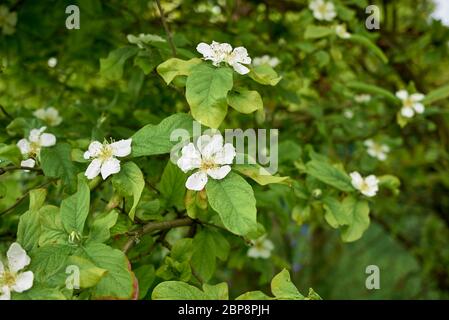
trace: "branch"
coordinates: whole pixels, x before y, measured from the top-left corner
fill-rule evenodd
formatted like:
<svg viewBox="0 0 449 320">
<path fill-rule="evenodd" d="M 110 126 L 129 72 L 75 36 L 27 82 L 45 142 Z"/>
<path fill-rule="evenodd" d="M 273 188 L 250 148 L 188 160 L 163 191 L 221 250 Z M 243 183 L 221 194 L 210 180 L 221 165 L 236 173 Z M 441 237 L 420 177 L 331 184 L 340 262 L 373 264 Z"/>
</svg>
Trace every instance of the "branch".
<svg viewBox="0 0 449 320">
<path fill-rule="evenodd" d="M 160 13 L 162 23 L 166 33 L 168 41 L 170 45 L 173 57 L 176 57 L 177 53 L 176 52 L 176 48 L 173 42 L 172 36 L 167 24 L 162 7 L 161 8 L 160 0 L 156 0 L 157 6 Z"/>
<path fill-rule="evenodd" d="M 192 225 L 195 222 L 191 219 L 187 217 L 186 218 L 182 218 L 169 221 L 155 222 L 150 222 L 145 225 L 137 231 L 128 233 L 132 235 L 121 250 L 126 253 L 133 247 L 139 237 L 157 230 L 163 230 Z"/>
<path fill-rule="evenodd" d="M 15 171 L 19 170 L 30 171 L 34 171 L 42 173 L 42 170 L 38 168 L 25 167 L 19 166 L 12 166 L 8 167 L 0 168 L 0 175 L 1 175 L 9 171 Z"/>
</svg>

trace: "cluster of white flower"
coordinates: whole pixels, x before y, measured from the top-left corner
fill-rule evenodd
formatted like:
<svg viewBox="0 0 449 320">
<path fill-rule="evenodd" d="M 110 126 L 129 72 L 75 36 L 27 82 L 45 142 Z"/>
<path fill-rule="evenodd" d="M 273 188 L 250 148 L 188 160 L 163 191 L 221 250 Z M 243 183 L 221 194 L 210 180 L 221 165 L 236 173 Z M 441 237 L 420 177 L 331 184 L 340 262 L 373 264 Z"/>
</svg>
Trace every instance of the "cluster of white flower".
<svg viewBox="0 0 449 320">
<path fill-rule="evenodd" d="M 378 159 L 378 160 L 382 161 L 386 160 L 387 156 L 387 155 L 390 151 L 390 147 L 384 144 L 380 144 L 370 139 L 369 139 L 364 142 L 364 144 L 367 149 L 367 153 L 371 156 Z"/>
<path fill-rule="evenodd" d="M 278 64 L 279 66 L 280 60 L 276 57 L 271 57 L 268 55 L 262 55 L 264 56 L 254 58 L 252 64 L 255 66 L 265 65 L 269 65 L 270 67 L 275 68 Z"/>
<path fill-rule="evenodd" d="M 318 20 L 332 21 L 337 15 L 336 10 L 334 5 L 331 1 L 317 0 L 312 0 L 309 5 L 309 9 L 313 11 L 313 16 Z"/>
<path fill-rule="evenodd" d="M 250 70 L 243 64 L 251 64 L 251 59 L 248 55 L 246 48 L 242 47 L 237 47 L 233 49 L 231 45 L 227 43 L 220 43 L 213 41 L 211 45 L 201 42 L 203 43 L 198 44 L 196 48 L 198 52 L 202 54 L 205 60 L 210 60 L 214 66 L 219 66 L 223 62 L 224 62 L 233 67 L 236 72 L 243 75 L 249 73 Z"/>
<path fill-rule="evenodd" d="M 101 173 L 101 175 L 104 180 L 111 175 L 120 172 L 120 161 L 115 157 L 125 157 L 131 154 L 131 147 L 132 139 L 121 140 L 110 143 L 105 142 L 103 143 L 96 141 L 91 142 L 87 150 L 84 154 L 84 158 L 87 160 L 92 160 L 85 172 L 85 176 L 89 179 L 92 179 L 96 177 Z"/>
<path fill-rule="evenodd" d="M 33 286 L 34 276 L 33 271 L 19 272 L 30 264 L 31 260 L 24 249 L 17 243 L 12 243 L 6 254 L 8 262 L 5 267 L 0 258 L 0 300 L 11 300 L 11 292 L 15 292 L 20 293 L 29 290 Z"/>
<path fill-rule="evenodd" d="M 10 10 L 5 6 L 1 5 L 0 8 L 0 27 L 2 30 L 3 34 L 8 35 L 12 35 L 15 31 L 15 27 L 17 23 L 17 13 L 15 12 L 10 12 Z"/>
<path fill-rule="evenodd" d="M 208 176 L 216 180 L 223 179 L 231 170 L 230 163 L 231 165 L 236 155 L 235 147 L 229 143 L 224 143 L 223 138 L 221 134 L 216 134 L 212 136 L 202 135 L 197 139 L 196 144 L 190 143 L 182 148 L 181 155 L 177 162 L 178 167 L 184 172 L 196 169 L 200 169 L 188 178 L 185 185 L 187 189 L 198 191 L 202 190 L 205 186 L 208 180 Z"/>
<path fill-rule="evenodd" d="M 54 146 L 56 143 L 56 137 L 52 134 L 43 132 L 47 129 L 46 128 L 45 126 L 38 129 L 32 129 L 29 134 L 28 138 L 24 138 L 18 141 L 17 145 L 25 159 L 21 162 L 21 166 L 24 167 L 32 168 L 36 165 L 36 161 L 39 157 L 41 148 L 46 147 Z"/>
<path fill-rule="evenodd" d="M 350 172 L 351 182 L 354 188 L 358 190 L 364 195 L 368 197 L 372 197 L 376 195 L 379 189 L 378 186 L 379 182 L 378 178 L 374 175 L 370 175 L 365 178 L 364 178 L 357 172 L 352 172 L 351 174 Z"/>
<path fill-rule="evenodd" d="M 35 111 L 33 114 L 35 117 L 43 121 L 47 124 L 51 126 L 58 126 L 62 121 L 62 117 L 60 117 L 58 110 L 53 107 L 48 107 L 50 108 L 41 108 Z"/>
<path fill-rule="evenodd" d="M 424 98 L 425 96 L 423 94 L 419 93 L 415 93 L 410 95 L 406 90 L 401 90 L 397 92 L 396 93 L 396 97 L 398 97 L 402 102 L 402 107 L 400 111 L 401 115 L 407 118 L 412 118 L 414 115 L 416 113 L 420 114 L 424 112 L 425 108 L 423 104 L 421 102 Z"/>
<path fill-rule="evenodd" d="M 252 242 L 252 247 L 247 251 L 247 255 L 252 258 L 257 258 L 268 259 L 271 255 L 271 253 L 274 248 L 274 246 L 271 240 L 267 239 L 266 236 L 263 236 L 253 241 Z"/>
</svg>

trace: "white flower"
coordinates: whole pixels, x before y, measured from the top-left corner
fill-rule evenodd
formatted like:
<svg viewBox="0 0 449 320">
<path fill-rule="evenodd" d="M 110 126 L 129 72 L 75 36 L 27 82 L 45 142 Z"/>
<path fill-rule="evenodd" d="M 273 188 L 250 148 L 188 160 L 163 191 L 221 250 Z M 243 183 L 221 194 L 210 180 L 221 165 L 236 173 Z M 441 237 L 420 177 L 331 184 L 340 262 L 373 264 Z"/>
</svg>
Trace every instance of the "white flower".
<svg viewBox="0 0 449 320">
<path fill-rule="evenodd" d="M 44 121 L 49 125 L 52 126 L 58 126 L 62 121 L 62 117 L 59 116 L 59 114 L 58 110 L 53 107 L 48 107 L 50 108 L 41 108 L 35 111 L 33 114 L 35 117 Z"/>
<path fill-rule="evenodd" d="M 354 100 L 358 103 L 366 103 L 370 101 L 371 99 L 371 95 L 367 94 L 359 94 L 361 95 L 356 95 L 354 98 Z"/>
<path fill-rule="evenodd" d="M 310 2 L 309 7 L 313 12 L 313 16 L 318 20 L 322 20 L 329 21 L 333 20 L 337 15 L 334 4 L 333 3 L 329 1 L 319 0 L 314 0 Z"/>
<path fill-rule="evenodd" d="M 388 152 L 389 154 L 390 148 L 386 145 L 377 143 L 370 139 L 369 139 L 364 142 L 364 144 L 367 148 L 367 153 L 371 156 L 378 159 L 378 160 L 382 161 L 386 160 L 387 156 Z"/>
<path fill-rule="evenodd" d="M 274 248 L 273 242 L 268 239 L 266 239 L 266 236 L 263 236 L 253 241 L 252 240 L 253 246 L 248 250 L 247 255 L 252 258 L 261 258 L 266 259 L 270 257 L 271 256 L 271 252 Z"/>
<path fill-rule="evenodd" d="M 17 13 L 15 12 L 10 12 L 8 8 L 7 7 L 2 5 L 1 7 L 0 5 L 0 27 L 5 35 L 10 35 L 14 33 L 15 31 L 15 27 L 17 23 Z"/>
<path fill-rule="evenodd" d="M 396 91 L 396 95 L 402 102 L 401 115 L 407 118 L 411 118 L 414 116 L 415 112 L 420 114 L 424 112 L 425 107 L 424 106 L 420 101 L 424 100 L 424 95 L 420 93 L 416 93 L 409 95 L 409 93 L 405 90 L 401 90 L 397 92 Z"/>
<path fill-rule="evenodd" d="M 128 156 L 131 152 L 131 148 L 132 138 L 125 140 L 120 140 L 109 144 L 108 142 L 102 143 L 95 141 L 91 142 L 87 150 L 84 154 L 85 160 L 93 159 L 86 170 L 84 175 L 89 179 L 93 179 L 101 173 L 101 175 L 104 180 L 111 175 L 120 172 L 120 161 L 115 157 L 123 157 Z"/>
<path fill-rule="evenodd" d="M 48 66 L 51 68 L 54 68 L 57 64 L 58 63 L 58 59 L 55 57 L 51 57 L 50 59 L 49 57 L 47 64 L 48 62 Z"/>
<path fill-rule="evenodd" d="M 6 267 L 0 259 L 0 300 L 11 300 L 11 291 L 19 293 L 29 290 L 33 286 L 34 276 L 33 271 L 19 272 L 30 264 L 30 258 L 22 247 L 17 243 L 12 243 L 7 252 L 7 257 L 8 263 Z"/>
<path fill-rule="evenodd" d="M 208 176 L 214 179 L 219 180 L 223 179 L 231 170 L 230 163 L 231 165 L 236 154 L 234 146 L 229 143 L 223 144 L 223 138 L 220 133 L 212 136 L 206 135 L 200 136 L 196 142 L 196 146 L 194 143 L 190 143 L 182 148 L 181 155 L 177 162 L 178 167 L 184 172 L 187 172 L 194 169 L 200 169 L 188 178 L 185 185 L 187 189 L 199 191 L 204 188 L 208 180 Z"/>
<path fill-rule="evenodd" d="M 344 110 L 343 114 L 345 118 L 350 119 L 352 119 L 354 116 L 354 112 L 351 110 Z"/>
<path fill-rule="evenodd" d="M 335 31 L 337 36 L 343 39 L 347 39 L 351 37 L 351 34 L 348 32 L 345 24 L 340 24 L 335 27 Z"/>
<path fill-rule="evenodd" d="M 203 42 L 198 44 L 196 48 L 198 52 L 202 54 L 205 60 L 211 60 L 214 66 L 219 66 L 223 61 L 233 67 L 236 72 L 243 75 L 249 73 L 250 70 L 242 64 L 251 64 L 251 59 L 248 55 L 246 48 L 242 47 L 237 47 L 233 49 L 231 45 L 227 43 L 219 43 L 214 41 L 209 45 Z"/>
<path fill-rule="evenodd" d="M 267 55 L 264 55 L 260 57 L 255 57 L 252 64 L 255 66 L 264 65 L 264 64 L 268 65 L 273 68 L 275 68 L 278 64 L 279 66 L 280 60 L 276 57 L 271 57 Z"/>
<path fill-rule="evenodd" d="M 30 158 L 29 159 L 21 161 L 21 167 L 34 168 L 34 167 L 36 163 L 34 159 Z M 28 171 L 30 170 L 26 170 L 24 171 Z"/>
<path fill-rule="evenodd" d="M 364 178 L 357 172 L 353 172 L 350 174 L 351 180 L 351 182 L 354 188 L 358 190 L 364 195 L 368 197 L 372 197 L 375 196 L 378 191 L 378 185 L 379 181 L 375 175 L 369 175 L 368 177 Z"/>
<path fill-rule="evenodd" d="M 42 127 L 39 129 L 31 129 L 28 139 L 25 138 L 18 141 L 17 145 L 21 152 L 24 158 L 28 160 L 22 161 L 21 165 L 27 167 L 34 167 L 35 163 L 35 159 L 39 157 L 40 151 L 42 147 L 48 147 L 52 146 L 56 144 L 56 137 L 52 134 L 48 133 L 44 133 L 47 127 Z"/>
</svg>

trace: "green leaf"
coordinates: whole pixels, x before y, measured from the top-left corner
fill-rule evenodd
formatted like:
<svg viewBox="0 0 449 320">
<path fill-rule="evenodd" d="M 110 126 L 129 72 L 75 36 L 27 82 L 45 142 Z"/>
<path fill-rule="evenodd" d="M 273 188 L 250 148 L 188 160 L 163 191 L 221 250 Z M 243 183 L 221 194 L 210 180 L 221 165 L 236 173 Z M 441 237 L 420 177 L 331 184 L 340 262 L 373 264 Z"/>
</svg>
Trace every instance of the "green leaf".
<svg viewBox="0 0 449 320">
<path fill-rule="evenodd" d="M 22 155 L 20 151 L 16 145 L 8 145 L 1 143 L 0 144 L 0 163 L 4 161 L 8 161 L 18 166 L 19 165 L 21 160 L 22 160 Z"/>
<path fill-rule="evenodd" d="M 132 137 L 132 156 L 134 157 L 156 155 L 168 153 L 179 143 L 179 141 L 171 140 L 171 136 L 173 132 L 178 129 L 179 131 L 183 130 L 188 136 L 183 138 L 188 139 L 192 133 L 193 127 L 193 120 L 191 116 L 183 113 L 177 113 L 163 120 L 157 125 L 147 125 L 136 132 Z"/>
<path fill-rule="evenodd" d="M 203 289 L 205 296 L 206 294 L 207 299 L 214 300 L 229 300 L 228 286 L 227 284 L 223 282 L 216 285 L 203 284 Z"/>
<path fill-rule="evenodd" d="M 346 225 L 350 224 L 351 218 L 346 210 L 342 206 L 339 200 L 335 198 L 331 197 L 327 197 L 323 199 L 325 214 L 325 218 L 328 223 L 334 228 L 338 228 L 339 226 Z"/>
<path fill-rule="evenodd" d="M 206 294 L 199 289 L 186 283 L 178 281 L 166 281 L 157 285 L 154 289 L 152 293 L 152 299 L 155 300 L 206 300 Z"/>
<path fill-rule="evenodd" d="M 218 68 L 205 63 L 201 63 L 193 67 L 190 74 L 187 79 L 186 86 L 186 98 L 191 110 L 193 118 L 208 127 L 217 128 L 225 118 L 227 113 L 227 95 L 233 86 L 233 74 L 232 69 L 225 67 Z"/>
<path fill-rule="evenodd" d="M 256 219 L 257 213 L 256 206 L 256 202 L 252 188 L 243 178 L 238 175 L 231 172 L 226 178 L 219 180 L 209 179 L 206 188 L 209 204 L 219 215 L 225 227 L 230 231 L 239 235 L 245 235 L 257 229 L 257 223 Z"/>
<path fill-rule="evenodd" d="M 30 191 L 29 195 L 30 199 L 29 210 L 34 211 L 36 211 L 40 209 L 43 205 L 45 201 L 45 199 L 47 195 L 47 191 L 48 190 L 40 188 L 42 189 L 35 189 Z"/>
<path fill-rule="evenodd" d="M 137 54 L 139 50 L 136 46 L 126 46 L 121 48 L 116 49 L 110 52 L 107 58 L 100 59 L 100 74 L 107 79 L 112 80 L 118 80 L 122 78 L 124 65 L 127 59 Z"/>
<path fill-rule="evenodd" d="M 271 300 L 271 298 L 261 291 L 251 291 L 246 293 L 245 293 L 237 297 L 236 300 Z"/>
<path fill-rule="evenodd" d="M 248 75 L 255 81 L 261 84 L 275 86 L 282 78 L 283 77 L 279 76 L 273 68 L 266 64 L 265 64 L 257 66 L 253 67 L 252 67 L 250 72 Z"/>
<path fill-rule="evenodd" d="M 83 289 L 92 287 L 96 285 L 107 272 L 107 270 L 100 268 L 95 265 L 90 261 L 84 258 L 74 255 L 68 259 L 68 264 L 72 266 L 76 266 L 79 271 L 79 286 Z"/>
<path fill-rule="evenodd" d="M 175 165 L 169 160 L 162 174 L 161 180 L 158 188 L 161 193 L 161 195 L 165 198 L 167 207 L 175 206 L 178 208 L 184 208 L 184 198 L 186 190 L 185 185 L 187 178 L 186 174 Z"/>
<path fill-rule="evenodd" d="M 104 244 L 98 243 L 92 243 L 87 245 L 84 249 L 85 256 L 90 260 L 98 267 L 102 269 L 106 269 L 107 273 L 105 274 L 94 288 L 93 295 L 93 299 L 132 299 L 135 293 L 133 273 L 129 270 L 129 263 L 123 252 L 117 249 L 114 249 Z"/>
<path fill-rule="evenodd" d="M 176 76 L 187 76 L 190 74 L 193 67 L 201 63 L 201 59 L 195 58 L 188 60 L 184 60 L 176 58 L 172 58 L 160 64 L 156 69 L 159 74 L 164 80 L 168 85 Z"/>
<path fill-rule="evenodd" d="M 428 93 L 423 100 L 422 103 L 426 104 L 430 104 L 439 100 L 441 100 L 449 97 L 449 85 L 444 85 L 446 86 L 442 86 Z"/>
<path fill-rule="evenodd" d="M 134 272 L 138 280 L 139 286 L 139 300 L 144 299 L 148 292 L 155 279 L 155 273 L 154 266 L 150 265 L 143 265 L 134 270 Z"/>
<path fill-rule="evenodd" d="M 330 35 L 335 34 L 335 30 L 334 29 L 330 27 L 313 25 L 308 25 L 306 28 L 304 35 L 305 39 L 316 39 L 329 36 Z"/>
<path fill-rule="evenodd" d="M 86 180 L 82 174 L 79 174 L 78 179 L 78 189 L 76 193 L 61 202 L 61 220 L 64 227 L 67 233 L 70 234 L 74 231 L 81 235 L 82 235 L 84 228 L 85 221 L 89 212 L 90 198 L 90 191 Z"/>
<path fill-rule="evenodd" d="M 55 146 L 50 148 L 42 148 L 40 154 L 40 158 L 41 166 L 46 177 L 61 178 L 63 181 L 65 186 L 69 187 L 70 191 L 74 190 L 76 184 L 75 180 L 76 171 L 75 167 L 71 159 L 71 146 L 66 143 L 59 143 Z"/>
<path fill-rule="evenodd" d="M 37 281 L 42 282 L 46 282 L 53 278 L 57 273 L 61 272 L 66 265 L 67 260 L 73 250 L 73 248 L 67 245 L 57 244 L 48 245 L 38 248 L 31 257 L 31 264 L 30 268 L 34 273 Z"/>
<path fill-rule="evenodd" d="M 58 207 L 48 205 L 43 207 L 39 210 L 40 216 L 39 216 L 41 228 L 41 233 L 39 237 L 39 246 L 43 246 L 49 244 L 68 244 L 68 235 L 65 230 L 62 223 L 61 219 L 60 210 Z"/>
<path fill-rule="evenodd" d="M 128 214 L 131 220 L 134 220 L 135 211 L 139 202 L 141 195 L 145 185 L 144 177 L 139 167 L 135 163 L 131 162 L 128 162 L 121 166 L 120 172 L 112 177 L 112 183 L 114 187 L 118 192 L 120 194 L 124 196 L 133 196 L 133 204 Z"/>
<path fill-rule="evenodd" d="M 388 63 L 388 59 L 380 48 L 372 42 L 367 38 L 363 36 L 354 34 L 351 34 L 351 37 L 347 39 L 349 40 L 358 43 L 364 46 L 372 52 L 384 63 Z"/>
<path fill-rule="evenodd" d="M 118 212 L 114 210 L 101 214 L 96 217 L 94 221 L 90 227 L 90 231 L 87 243 L 94 242 L 103 242 L 107 241 L 110 237 L 110 229 L 116 224 L 118 216 Z"/>
<path fill-rule="evenodd" d="M 38 244 L 38 242 L 40 235 L 41 229 L 39 221 L 39 212 L 36 210 L 31 210 L 26 212 L 20 216 L 17 234 L 17 242 L 21 244 L 21 245 L 26 251 L 30 251 L 36 248 Z"/>
<path fill-rule="evenodd" d="M 363 93 L 369 93 L 375 95 L 379 95 L 384 97 L 394 104 L 399 104 L 400 100 L 393 94 L 387 90 L 384 89 L 380 87 L 374 85 L 368 84 L 358 81 L 349 81 L 349 82 L 345 84 L 350 88 L 356 91 Z"/>
<path fill-rule="evenodd" d="M 152 53 L 147 51 L 139 51 L 139 53 L 135 56 L 134 61 L 134 65 L 140 67 L 144 74 L 147 75 L 151 73 L 151 71 L 153 71 L 157 64 L 157 60 L 156 59 Z"/>
<path fill-rule="evenodd" d="M 369 212 L 369 206 L 367 201 L 363 200 L 358 200 L 352 196 L 348 196 L 343 200 L 342 204 L 342 208 L 346 213 L 349 217 L 349 225 L 342 227 L 342 231 L 341 235 L 343 242 L 351 242 L 360 239 L 363 234 L 368 227 L 370 223 Z"/>
<path fill-rule="evenodd" d="M 317 160 L 310 160 L 306 165 L 306 172 L 310 175 L 325 183 L 334 187 L 342 191 L 349 192 L 353 191 L 354 189 L 352 186 L 350 178 L 345 172 L 337 168 L 326 162 Z"/>
<path fill-rule="evenodd" d="M 274 176 L 270 174 L 267 170 L 258 164 L 254 165 L 248 164 L 239 164 L 233 166 L 233 169 L 248 177 L 249 177 L 261 185 L 274 184 L 280 184 L 291 185 L 290 177 L 286 177 Z"/>
<path fill-rule="evenodd" d="M 191 261 L 192 266 L 198 276 L 205 282 L 209 281 L 215 272 L 216 264 L 216 258 L 220 256 L 221 260 L 226 260 L 230 247 L 227 241 L 220 233 L 205 228 L 196 234 L 193 240 L 193 251 Z"/>
<path fill-rule="evenodd" d="M 271 290 L 273 294 L 277 299 L 298 300 L 303 300 L 304 296 L 300 293 L 296 287 L 291 281 L 289 272 L 285 269 L 284 269 L 272 279 L 271 284 Z"/>
<path fill-rule="evenodd" d="M 263 110 L 263 103 L 262 99 L 260 95 L 257 91 L 243 90 L 238 91 L 232 91 L 228 94 L 227 99 L 228 104 L 237 111 L 241 113 L 248 114 L 253 112 L 257 110 Z"/>
<path fill-rule="evenodd" d="M 400 180 L 395 176 L 391 175 L 384 175 L 379 177 L 378 176 L 379 182 L 379 187 L 384 187 L 391 190 L 392 191 L 394 195 L 398 195 L 400 191 L 399 189 L 401 184 Z"/>
</svg>

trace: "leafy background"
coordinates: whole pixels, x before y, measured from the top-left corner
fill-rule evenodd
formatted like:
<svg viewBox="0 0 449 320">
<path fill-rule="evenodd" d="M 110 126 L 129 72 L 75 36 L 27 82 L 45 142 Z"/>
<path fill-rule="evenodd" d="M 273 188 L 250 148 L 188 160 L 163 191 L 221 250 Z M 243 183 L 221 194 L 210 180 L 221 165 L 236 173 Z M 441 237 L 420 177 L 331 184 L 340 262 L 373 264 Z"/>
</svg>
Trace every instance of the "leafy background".
<svg viewBox="0 0 449 320">
<path fill-rule="evenodd" d="M 1 2 L 19 14 L 15 35 L 0 37 L 1 72 L 0 77 L 0 147 L 1 167 L 17 162 L 20 157 L 13 146 L 29 130 L 41 124 L 31 114 L 37 108 L 55 106 L 64 118 L 63 125 L 50 129 L 58 138 L 57 146 L 41 154 L 43 174 L 14 171 L 0 175 L 0 248 L 3 253 L 16 238 L 30 252 L 38 285 L 20 298 L 135 298 L 136 277 L 139 284 L 139 298 L 150 298 L 155 286 L 164 280 L 181 281 L 195 286 L 227 282 L 232 299 L 247 291 L 261 290 L 269 295 L 271 279 L 285 267 L 302 293 L 312 287 L 324 299 L 435 299 L 448 298 L 449 286 L 449 120 L 448 116 L 449 48 L 449 28 L 429 18 L 434 6 L 430 0 L 373 1 L 381 10 L 381 29 L 370 32 L 364 28 L 366 1 L 335 0 L 339 20 L 363 40 L 356 42 L 337 38 L 327 29 L 316 30 L 316 26 L 331 26 L 314 19 L 306 1 L 188 1 L 161 1 L 179 59 L 199 58 L 195 50 L 197 43 L 217 41 L 246 46 L 252 58 L 266 54 L 278 57 L 282 62 L 275 69 L 283 79 L 273 87 L 234 74 L 234 85 L 256 90 L 262 98 L 264 111 L 242 114 L 230 108 L 220 128 L 279 128 L 279 175 L 291 177 L 292 185 L 273 184 L 262 186 L 250 181 L 255 194 L 258 218 L 276 247 L 270 259 L 252 259 L 246 256 L 248 241 L 225 230 L 200 225 L 165 230 L 145 235 L 125 256 L 121 250 L 130 237 L 127 233 L 148 222 L 174 219 L 184 211 L 184 176 L 173 166 L 167 165 L 165 134 L 154 129 L 162 120 L 176 113 L 189 112 L 189 104 L 184 95 L 186 70 L 167 86 L 164 72 L 156 67 L 173 56 L 155 1 L 45 1 L 9 0 Z M 323 198 L 345 192 L 340 184 L 330 183 L 320 170 L 326 167 L 324 163 L 341 165 L 336 167 L 379 175 L 395 175 L 401 182 L 398 193 L 395 180 L 370 201 L 370 226 L 356 242 L 343 242 L 339 231 L 326 224 Z M 127 164 L 128 175 L 136 176 L 129 192 L 128 180 L 117 176 L 103 183 L 88 186 L 77 174 L 86 170 L 81 155 L 92 139 L 132 137 L 140 128 L 149 125 L 152 133 L 143 137 L 153 149 Z M 401 88 L 434 93 L 435 99 L 426 104 L 426 112 L 405 125 L 397 122 L 398 105 L 390 95 Z M 66 258 L 83 267 L 83 290 L 72 292 L 63 288 Z M 372 137 L 390 145 L 392 151 L 384 163 L 367 156 L 362 142 Z M 65 29 L 65 7 L 77 3 L 81 12 L 81 30 Z M 365 268 L 373 263 L 381 269 L 381 290 L 367 290 Z M 166 41 L 151 41 L 143 50 L 128 42 L 127 35 L 141 33 L 158 35 Z M 74 211 L 87 218 L 86 225 L 75 223 L 69 228 L 63 212 L 70 216 Z M 66 245 L 71 228 L 78 231 L 83 246 Z M 135 196 L 141 189 L 142 195 L 135 211 L 135 224 L 128 218 Z M 225 297 L 225 288 L 202 288 L 211 297 Z M 373 99 L 367 104 L 356 103 L 354 96 L 360 93 L 370 93 Z M 37 227 L 51 229 L 49 239 L 38 235 Z M 58 59 L 57 67 L 49 68 L 47 62 L 52 56 Z M 191 297 L 204 298 L 203 293 L 188 288 Z M 320 162 L 318 173 L 310 169 L 312 159 Z M 353 110 L 354 116 L 351 120 L 344 116 L 344 110 Z M 312 193 L 318 188 L 323 191 L 322 197 Z M 296 293 L 285 298 L 299 298 Z M 283 272 L 279 277 L 288 282 Z"/>
</svg>

